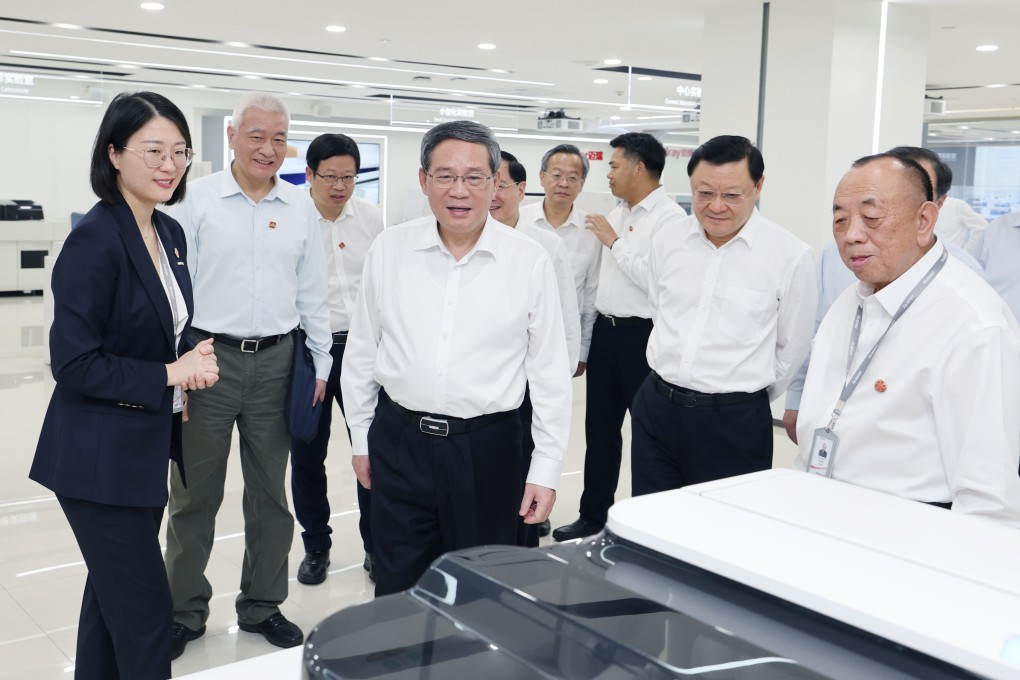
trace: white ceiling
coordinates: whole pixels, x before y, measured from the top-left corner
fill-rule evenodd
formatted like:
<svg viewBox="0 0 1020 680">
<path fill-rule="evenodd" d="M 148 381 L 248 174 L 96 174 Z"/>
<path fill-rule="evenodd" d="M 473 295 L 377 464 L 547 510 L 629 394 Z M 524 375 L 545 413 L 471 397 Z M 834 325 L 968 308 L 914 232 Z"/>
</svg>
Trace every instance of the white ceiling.
<svg viewBox="0 0 1020 680">
<path fill-rule="evenodd" d="M 263 0 L 162 0 L 165 10 L 153 12 L 139 8 L 140 0 L 2 2 L 0 6 L 0 72 L 30 69 L 58 98 L 99 82 L 112 91 L 152 84 L 298 93 L 329 108 L 332 116 L 381 119 L 407 117 L 406 103 L 391 116 L 389 95 L 474 104 L 511 127 L 533 122 L 542 110 L 560 108 L 586 121 L 586 130 L 625 124 L 665 129 L 676 124 L 677 106 L 665 104 L 680 84 L 698 84 L 658 75 L 645 81 L 632 74 L 600 71 L 606 58 L 620 59 L 623 67 L 700 74 L 703 10 L 712 0 L 649 0 L 569 2 L 464 3 L 379 0 L 359 3 L 312 0 L 291 3 Z M 1020 123 L 1020 0 L 892 0 L 927 10 L 930 21 L 928 94 L 946 99 L 947 114 L 930 120 L 938 134 L 963 138 L 1011 138 Z M 735 11 L 761 11 L 762 0 L 730 0 Z M 1001 46 L 997 52 L 979 53 L 974 47 L 989 43 Z M 343 33 L 326 32 L 326 25 L 344 25 Z M 479 50 L 478 43 L 495 43 L 494 50 Z"/>
</svg>

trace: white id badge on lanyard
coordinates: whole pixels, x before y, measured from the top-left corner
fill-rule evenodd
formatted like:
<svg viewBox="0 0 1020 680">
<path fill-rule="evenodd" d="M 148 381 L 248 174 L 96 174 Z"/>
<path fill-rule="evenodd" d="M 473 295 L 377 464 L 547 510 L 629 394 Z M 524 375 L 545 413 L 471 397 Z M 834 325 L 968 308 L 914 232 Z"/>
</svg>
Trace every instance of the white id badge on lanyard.
<svg viewBox="0 0 1020 680">
<path fill-rule="evenodd" d="M 823 427 L 815 430 L 813 436 L 810 452 L 811 452 L 807 472 L 827 477 L 832 477 L 834 466 L 834 459 L 839 442 L 839 438 L 832 430 Z"/>
<path fill-rule="evenodd" d="M 173 413 L 182 412 L 184 407 L 183 396 L 183 391 L 181 386 L 177 386 L 174 388 L 173 405 Z"/>
</svg>

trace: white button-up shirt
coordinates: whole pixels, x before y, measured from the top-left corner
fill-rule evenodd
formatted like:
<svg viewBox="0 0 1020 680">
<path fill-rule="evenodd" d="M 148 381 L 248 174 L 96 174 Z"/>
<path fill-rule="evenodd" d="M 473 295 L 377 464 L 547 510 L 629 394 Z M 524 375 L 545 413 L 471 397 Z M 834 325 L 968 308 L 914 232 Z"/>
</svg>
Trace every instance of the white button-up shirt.
<svg viewBox="0 0 1020 680">
<path fill-rule="evenodd" d="M 383 231 L 370 248 L 343 361 L 341 388 L 355 455 L 368 455 L 367 440 L 381 386 L 395 402 L 410 410 L 465 418 L 517 409 L 522 402 L 526 383 L 530 383 L 534 415 L 532 429 L 535 445 L 527 482 L 556 489 L 568 439 L 572 405 L 571 379 L 564 368 L 568 360 L 561 308 L 556 295 L 556 279 L 550 259 L 540 244 L 489 217 L 474 249 L 457 262 L 442 242 L 434 216 L 426 216 Z"/>
<path fill-rule="evenodd" d="M 778 397 L 801 364 L 810 347 L 816 303 L 813 256 L 809 246 L 778 225 L 766 219 L 755 209 L 748 221 L 732 240 L 718 248 L 708 240 L 696 216 L 687 217 L 677 228 L 660 230 L 652 240 L 648 285 L 654 324 L 646 352 L 649 366 L 670 383 L 706 393 L 752 392 L 767 388 L 770 400 Z"/>
<path fill-rule="evenodd" d="M 648 258 L 652 237 L 661 229 L 675 229 L 687 215 L 683 208 L 668 197 L 663 188 L 659 187 L 634 206 L 617 206 L 606 218 L 620 239 L 603 255 L 595 305 L 599 313 L 614 316 L 652 318 L 652 312 L 647 286 L 649 267 Z"/>
<path fill-rule="evenodd" d="M 189 182 L 186 197 L 170 211 L 184 229 L 189 244 L 187 259 L 194 290 L 194 327 L 213 333 L 221 333 L 245 339 L 289 333 L 300 323 L 306 331 L 317 378 L 328 380 L 332 359 L 329 352 L 332 345 L 326 296 L 326 269 L 315 209 L 305 191 L 276 177 L 272 190 L 257 203 L 245 195 L 229 169 Z"/>
<path fill-rule="evenodd" d="M 553 227 L 546 219 L 542 201 L 521 207 L 518 225 L 527 224 L 554 233 L 561 238 L 568 254 L 574 279 L 578 310 L 580 314 L 580 344 L 579 361 L 587 362 L 593 327 L 597 314 L 595 303 L 601 263 L 602 244 L 594 234 L 586 228 L 585 218 L 587 213 L 574 206 L 565 222 L 558 227 Z"/>
<path fill-rule="evenodd" d="M 553 234 L 532 225 L 518 222 L 517 229 L 543 246 L 552 261 L 557 284 L 558 297 L 561 307 L 568 353 L 568 373 L 572 378 L 576 371 L 579 359 L 581 331 L 572 270 L 569 257 L 561 240 Z"/>
<path fill-rule="evenodd" d="M 982 279 L 955 258 L 949 258 L 940 272 L 888 332 L 833 429 L 840 440 L 833 462 L 835 479 L 923 502 L 952 502 L 954 511 L 986 516 L 1020 528 L 1020 329 L 1002 300 Z M 847 376 L 847 359 L 851 330 L 857 307 L 863 305 L 862 329 L 851 369 L 855 370 L 884 331 L 905 298 L 945 250 L 938 243 L 908 271 L 876 293 L 869 284 L 861 283 L 845 291 L 826 315 L 815 338 L 798 420 L 799 455 L 793 467 L 806 470 L 814 429 L 827 426 Z"/>
<path fill-rule="evenodd" d="M 325 253 L 331 330 L 335 332 L 348 331 L 361 280 L 362 272 L 369 247 L 376 237 L 384 228 L 382 212 L 376 205 L 356 197 L 350 197 L 337 220 L 330 220 L 319 214 L 319 224 Z"/>
</svg>

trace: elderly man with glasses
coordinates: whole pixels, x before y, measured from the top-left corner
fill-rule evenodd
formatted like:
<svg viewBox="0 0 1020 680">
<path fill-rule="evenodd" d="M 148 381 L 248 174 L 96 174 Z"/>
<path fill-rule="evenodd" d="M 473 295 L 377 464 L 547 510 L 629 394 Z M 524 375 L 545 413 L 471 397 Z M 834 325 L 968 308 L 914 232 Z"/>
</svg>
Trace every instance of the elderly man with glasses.
<svg viewBox="0 0 1020 680">
<path fill-rule="evenodd" d="M 809 351 L 817 296 L 811 247 L 760 214 L 755 206 L 764 184 L 764 162 L 759 151 L 744 137 L 724 136 L 711 139 L 695 150 L 688 165 L 695 214 L 672 229 L 659 231 L 652 239 L 648 283 L 654 323 L 646 354 L 651 371 L 635 397 L 632 409 L 632 493 L 636 496 L 771 468 L 774 427 L 769 402 L 781 394 Z"/>
<path fill-rule="evenodd" d="M 360 482 L 372 491 L 372 533 L 378 540 L 375 547 L 376 595 L 394 593 L 412 586 L 435 558 L 452 549 L 515 541 L 518 515 L 529 525 L 545 521 L 553 505 L 568 437 L 572 402 L 567 345 L 552 262 L 541 244 L 492 219 L 489 212 L 500 177 L 500 149 L 490 129 L 469 120 L 437 125 L 423 136 L 419 180 L 433 214 L 383 231 L 369 251 L 343 362 L 341 388 L 353 441 L 353 466 Z M 521 428 L 517 413 L 529 384 L 534 411 L 532 429 L 535 445 L 523 493 L 520 476 Z"/>
</svg>

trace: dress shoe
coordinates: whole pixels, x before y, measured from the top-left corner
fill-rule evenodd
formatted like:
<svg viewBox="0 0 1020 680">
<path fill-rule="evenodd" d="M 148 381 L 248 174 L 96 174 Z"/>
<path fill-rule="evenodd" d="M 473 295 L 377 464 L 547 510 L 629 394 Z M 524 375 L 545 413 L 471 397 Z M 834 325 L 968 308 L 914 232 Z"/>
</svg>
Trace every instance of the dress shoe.
<svg viewBox="0 0 1020 680">
<path fill-rule="evenodd" d="M 258 624 L 248 624 L 239 622 L 239 628 L 244 631 L 258 633 L 264 636 L 267 641 L 276 646 L 283 648 L 291 648 L 301 645 L 304 639 L 303 634 L 299 627 L 285 618 L 282 613 L 277 612 Z"/>
<path fill-rule="evenodd" d="M 364 570 L 368 573 L 370 580 L 374 583 L 376 582 L 376 578 L 374 570 L 374 561 L 372 553 L 366 553 L 363 565 Z"/>
<path fill-rule="evenodd" d="M 589 521 L 582 517 L 573 523 L 560 527 L 552 532 L 554 540 L 559 541 L 567 541 L 586 537 L 597 533 L 603 529 L 604 524 L 597 524 Z"/>
<path fill-rule="evenodd" d="M 307 552 L 299 567 L 297 574 L 297 581 L 306 585 L 314 585 L 321 584 L 326 578 L 329 565 L 330 567 L 329 550 Z"/>
<path fill-rule="evenodd" d="M 193 630 L 175 621 L 172 625 L 170 659 L 174 660 L 182 655 L 188 642 L 195 640 L 204 635 L 206 628 L 204 625 L 197 630 Z"/>
<path fill-rule="evenodd" d="M 539 537 L 544 537 L 548 536 L 551 532 L 551 522 L 547 519 L 538 525 L 538 533 Z"/>
</svg>

